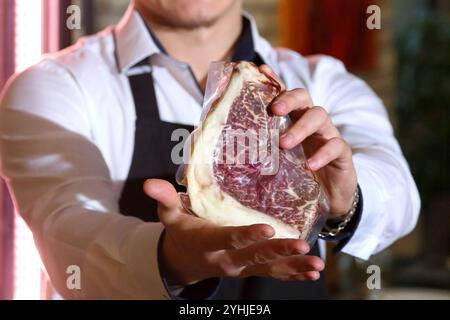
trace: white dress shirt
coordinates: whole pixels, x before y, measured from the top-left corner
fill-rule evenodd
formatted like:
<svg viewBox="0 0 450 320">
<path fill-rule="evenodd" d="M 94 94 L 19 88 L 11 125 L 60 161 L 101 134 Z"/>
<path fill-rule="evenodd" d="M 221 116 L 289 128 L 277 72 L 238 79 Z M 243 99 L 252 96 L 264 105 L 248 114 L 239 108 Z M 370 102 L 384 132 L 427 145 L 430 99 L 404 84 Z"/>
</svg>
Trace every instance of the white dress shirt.
<svg viewBox="0 0 450 320">
<path fill-rule="evenodd" d="M 150 36 L 144 22 L 131 5 L 119 24 L 96 35 L 84 38 L 75 45 L 55 55 L 45 56 L 41 62 L 14 77 L 7 86 L 0 99 L 0 140 L 2 173 L 12 193 L 18 210 L 33 232 L 36 243 L 53 284 L 64 298 L 169 298 L 159 272 L 157 260 L 157 245 L 163 226 L 159 223 L 145 223 L 136 218 L 121 215 L 118 211 L 118 200 L 129 171 L 134 146 L 135 110 L 127 74 L 140 71 L 129 68 L 150 55 L 160 117 L 163 121 L 192 125 L 198 124 L 201 112 L 202 95 L 187 65 L 162 54 Z M 365 200 L 360 225 L 342 252 L 364 259 L 384 249 L 414 228 L 418 217 L 420 202 L 417 189 L 395 137 L 382 102 L 364 82 L 347 72 L 342 63 L 328 56 L 304 57 L 287 49 L 276 49 L 259 36 L 252 20 L 252 30 L 255 50 L 282 79 L 288 89 L 307 88 L 315 104 L 324 107 L 346 141 L 351 145 L 359 183 Z M 79 265 L 81 272 L 81 290 L 70 290 L 66 285 L 69 265 Z"/>
</svg>

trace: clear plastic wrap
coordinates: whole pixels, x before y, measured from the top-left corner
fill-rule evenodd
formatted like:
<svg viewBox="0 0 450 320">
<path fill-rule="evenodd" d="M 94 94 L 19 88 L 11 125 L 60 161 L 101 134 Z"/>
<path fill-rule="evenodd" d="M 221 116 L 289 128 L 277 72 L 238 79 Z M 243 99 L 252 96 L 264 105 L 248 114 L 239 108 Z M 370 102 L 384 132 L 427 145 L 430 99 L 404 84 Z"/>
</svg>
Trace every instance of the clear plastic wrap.
<svg viewBox="0 0 450 320">
<path fill-rule="evenodd" d="M 325 193 L 317 177 L 308 167 L 302 146 L 290 150 L 278 149 L 279 137 L 290 123 L 289 117 L 278 117 L 271 114 L 269 107 L 273 99 L 281 93 L 282 89 L 280 83 L 269 75 L 261 72 L 258 67 L 248 62 L 232 63 L 217 62 L 212 64 L 209 71 L 202 115 L 199 125 L 190 136 L 184 146 L 184 163 L 177 172 L 177 182 L 187 187 L 187 193 L 180 194 L 185 209 L 191 213 L 220 225 L 231 226 L 267 223 L 275 229 L 277 238 L 301 238 L 311 244 L 315 241 L 327 217 L 329 207 Z"/>
</svg>

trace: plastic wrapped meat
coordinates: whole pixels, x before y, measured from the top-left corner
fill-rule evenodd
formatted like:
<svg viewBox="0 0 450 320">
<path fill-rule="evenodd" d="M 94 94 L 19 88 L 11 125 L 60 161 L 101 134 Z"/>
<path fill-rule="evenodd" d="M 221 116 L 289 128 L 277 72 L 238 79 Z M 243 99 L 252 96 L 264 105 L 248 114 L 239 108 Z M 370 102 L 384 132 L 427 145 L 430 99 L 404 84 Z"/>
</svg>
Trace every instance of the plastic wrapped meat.
<svg viewBox="0 0 450 320">
<path fill-rule="evenodd" d="M 185 146 L 186 163 L 179 173 L 179 181 L 187 187 L 187 196 L 183 197 L 185 206 L 196 215 L 219 225 L 228 226 L 237 226 L 264 223 L 271 225 L 275 229 L 277 238 L 301 238 L 310 242 L 314 240 L 326 217 L 327 211 L 327 200 L 319 181 L 307 166 L 301 145 L 291 150 L 278 149 L 279 134 L 286 128 L 289 119 L 273 116 L 269 110 L 270 103 L 282 92 L 282 87 L 275 79 L 260 71 L 258 67 L 248 62 L 235 63 L 215 63 L 209 72 L 204 111 L 199 127 L 191 134 L 191 138 Z"/>
</svg>

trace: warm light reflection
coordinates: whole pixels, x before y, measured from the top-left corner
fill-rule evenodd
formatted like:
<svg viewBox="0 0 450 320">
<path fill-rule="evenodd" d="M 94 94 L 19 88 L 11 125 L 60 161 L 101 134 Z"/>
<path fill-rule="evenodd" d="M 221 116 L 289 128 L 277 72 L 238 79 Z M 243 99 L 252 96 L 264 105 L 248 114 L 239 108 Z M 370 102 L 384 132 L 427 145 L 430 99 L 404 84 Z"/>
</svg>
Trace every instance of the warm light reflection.
<svg viewBox="0 0 450 320">
<path fill-rule="evenodd" d="M 40 299 L 41 295 L 41 287 L 40 283 L 41 279 L 40 258 L 34 244 L 32 234 L 28 227 L 23 220 L 23 219 L 16 215 L 15 224 L 15 246 L 14 250 L 15 262 L 14 279 L 15 277 L 14 286 L 14 299 Z"/>
<path fill-rule="evenodd" d="M 15 32 L 16 32 L 15 38 L 16 60 L 15 67 L 17 72 L 18 71 L 22 70 L 35 63 L 40 59 L 42 51 L 42 2 L 39 0 L 16 0 Z"/>
<path fill-rule="evenodd" d="M 34 244 L 31 232 L 22 219 L 16 214 L 15 223 L 15 246 L 14 251 L 15 263 L 14 278 L 14 299 L 40 299 L 41 295 L 40 277 L 41 279 L 40 259 Z M 28 67 L 38 61 L 41 57 L 42 43 L 42 9 L 42 4 L 40 0 L 16 0 L 15 27 L 15 47 L 16 53 L 15 62 L 15 67 L 16 71 L 20 71 Z"/>
</svg>

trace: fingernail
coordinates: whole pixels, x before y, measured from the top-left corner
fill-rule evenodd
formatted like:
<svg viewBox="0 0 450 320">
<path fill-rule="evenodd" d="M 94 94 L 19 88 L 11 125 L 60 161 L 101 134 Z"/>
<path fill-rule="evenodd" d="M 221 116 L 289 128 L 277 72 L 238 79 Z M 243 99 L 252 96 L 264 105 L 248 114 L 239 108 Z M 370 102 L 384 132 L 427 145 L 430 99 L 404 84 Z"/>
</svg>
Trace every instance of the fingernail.
<svg viewBox="0 0 450 320">
<path fill-rule="evenodd" d="M 298 247 L 294 249 L 294 254 L 301 254 L 303 255 L 307 253 L 307 249 L 306 251 L 304 247 Z"/>
<path fill-rule="evenodd" d="M 324 268 L 325 267 L 323 262 L 319 261 L 321 262 L 318 262 L 314 263 L 314 268 L 317 270 L 322 271 Z"/>
<path fill-rule="evenodd" d="M 282 102 L 275 102 L 273 106 L 273 108 L 275 108 L 278 113 L 280 113 L 284 114 L 287 110 L 286 105 Z"/>
<path fill-rule="evenodd" d="M 266 230 L 263 230 L 262 235 L 264 238 L 269 238 L 273 237 L 273 231 L 268 229 L 264 229 Z"/>
<path fill-rule="evenodd" d="M 309 250 L 309 245 L 308 247 L 307 243 L 301 242 L 296 244 L 294 249 L 295 253 L 300 254 L 307 254 Z"/>
<path fill-rule="evenodd" d="M 319 165 L 317 161 L 312 159 L 310 159 L 306 162 L 308 162 L 308 165 L 311 170 L 315 170 L 317 169 Z"/>
<path fill-rule="evenodd" d="M 282 135 L 280 139 L 281 139 L 281 143 L 286 147 L 291 147 L 294 142 L 294 138 L 292 134 L 288 133 L 286 133 Z"/>
<path fill-rule="evenodd" d="M 304 246 L 305 250 L 305 254 L 309 252 L 310 250 L 310 248 L 308 244 L 305 244 Z"/>
<path fill-rule="evenodd" d="M 319 279 L 320 277 L 320 273 L 318 272 L 313 272 L 315 273 L 311 274 L 311 280 L 315 280 L 314 281 Z"/>
</svg>

